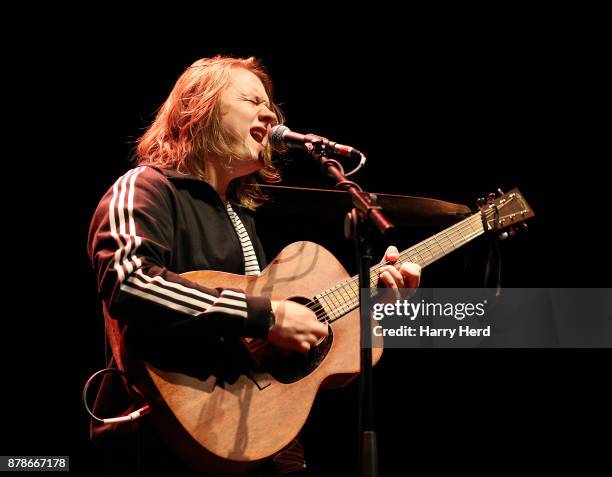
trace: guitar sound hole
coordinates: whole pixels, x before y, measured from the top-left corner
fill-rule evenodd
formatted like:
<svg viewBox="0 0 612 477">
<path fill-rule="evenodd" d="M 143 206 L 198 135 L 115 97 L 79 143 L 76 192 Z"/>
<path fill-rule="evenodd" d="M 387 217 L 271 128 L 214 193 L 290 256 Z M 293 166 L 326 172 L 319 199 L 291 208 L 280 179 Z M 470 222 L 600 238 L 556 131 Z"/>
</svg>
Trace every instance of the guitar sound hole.
<svg viewBox="0 0 612 477">
<path fill-rule="evenodd" d="M 327 355 L 333 343 L 333 331 L 330 326 L 328 330 L 328 335 L 322 342 L 317 345 L 312 347 L 308 353 L 303 353 L 281 349 L 270 345 L 257 356 L 261 369 L 266 371 L 278 381 L 285 384 L 289 384 L 298 381 L 307 376 L 317 369 Z M 312 302 L 312 300 L 302 297 L 291 297 L 290 299 L 304 305 Z M 319 304 L 315 300 L 314 304 Z"/>
<path fill-rule="evenodd" d="M 265 351 L 258 357 L 260 361 L 260 367 L 271 375 L 278 381 L 285 384 L 296 382 L 307 376 L 317 369 L 328 353 L 333 341 L 333 332 L 330 327 L 328 336 L 318 345 L 311 348 L 308 353 L 303 353 L 285 350 L 272 346 L 267 346 Z"/>
</svg>

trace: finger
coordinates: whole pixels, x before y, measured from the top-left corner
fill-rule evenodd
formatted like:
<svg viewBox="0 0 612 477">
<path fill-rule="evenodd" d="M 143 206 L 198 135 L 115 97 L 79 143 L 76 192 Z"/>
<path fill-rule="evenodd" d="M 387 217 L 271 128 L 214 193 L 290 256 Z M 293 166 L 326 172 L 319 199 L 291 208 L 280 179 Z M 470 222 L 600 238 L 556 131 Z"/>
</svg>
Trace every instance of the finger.
<svg viewBox="0 0 612 477">
<path fill-rule="evenodd" d="M 319 338 L 323 338 L 327 337 L 329 332 L 327 323 L 320 323 L 313 331 L 312 329 L 312 333 Z"/>
<path fill-rule="evenodd" d="M 304 322 L 302 326 L 299 331 L 303 333 L 311 333 L 322 336 L 327 336 L 328 332 L 328 324 L 325 322 L 321 322 L 317 316 L 313 312 L 312 316 L 312 320 Z"/>
<path fill-rule="evenodd" d="M 388 293 L 385 295 L 387 299 L 392 299 L 396 300 L 400 299 L 399 289 L 395 280 L 391 274 L 390 270 L 386 270 L 381 273 L 380 277 L 381 283 L 382 281 L 383 286 L 392 291 L 390 294 Z"/>
<path fill-rule="evenodd" d="M 394 246 L 389 246 L 386 251 L 382 260 L 381 263 L 389 262 L 393 262 L 397 261 L 399 257 L 399 253 L 397 248 Z"/>
<path fill-rule="evenodd" d="M 307 334 L 302 335 L 302 341 L 306 341 L 306 342 L 310 343 L 311 346 L 316 344 L 319 340 L 319 339 L 315 334 L 309 333 Z"/>
<path fill-rule="evenodd" d="M 398 286 L 396 281 L 388 270 L 387 270 L 380 274 L 380 280 L 381 280 L 384 287 L 397 290 Z"/>
<path fill-rule="evenodd" d="M 311 346 L 316 346 L 318 345 L 326 339 L 326 336 L 316 335 L 318 334 L 308 333 L 310 334 L 305 334 L 300 337 L 301 341 L 306 342 L 308 342 Z"/>
<path fill-rule="evenodd" d="M 386 279 L 390 276 L 393 283 L 384 282 L 385 286 L 394 288 L 403 287 L 403 277 L 401 273 L 395 267 L 391 266 L 386 266 L 388 267 L 384 267 L 383 272 L 387 278 Z"/>
<path fill-rule="evenodd" d="M 394 280 L 398 288 L 400 288 L 404 287 L 404 278 L 403 276 L 398 269 L 394 266 L 388 266 L 386 270 L 390 273 Z"/>
<path fill-rule="evenodd" d="M 386 270 L 379 274 L 379 279 L 382 283 L 384 287 L 391 288 L 397 288 L 397 283 L 396 285 L 395 281 L 388 270 Z"/>
<path fill-rule="evenodd" d="M 399 271 L 403 278 L 405 286 L 408 288 L 416 288 L 420 285 L 421 268 L 417 263 L 406 262 L 401 266 Z"/>
</svg>

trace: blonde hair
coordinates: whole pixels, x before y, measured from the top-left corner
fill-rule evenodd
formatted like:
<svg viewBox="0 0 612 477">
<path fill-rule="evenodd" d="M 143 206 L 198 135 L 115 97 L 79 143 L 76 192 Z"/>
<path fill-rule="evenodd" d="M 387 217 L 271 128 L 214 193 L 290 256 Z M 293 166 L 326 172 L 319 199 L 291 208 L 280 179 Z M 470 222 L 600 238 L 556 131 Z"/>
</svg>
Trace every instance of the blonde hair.
<svg viewBox="0 0 612 477">
<path fill-rule="evenodd" d="M 271 80 L 261 63 L 254 56 L 244 59 L 217 55 L 212 58 L 203 58 L 196 61 L 180 76 L 167 99 L 158 111 L 154 121 L 138 141 L 136 152 L 136 159 L 139 165 L 147 164 L 191 174 L 206 181 L 206 158 L 210 154 L 220 157 L 227 157 L 231 160 L 239 160 L 237 154 L 231 149 L 228 133 L 221 128 L 219 98 L 230 82 L 230 72 L 232 68 L 244 68 L 252 72 L 260 79 L 271 102 L 272 109 L 279 121 L 283 123 L 283 114 L 279 107 L 273 103 L 273 89 Z M 280 174 L 272 161 L 272 151 L 269 143 L 263 153 L 264 167 L 256 172 L 233 180 L 227 192 L 228 199 L 239 206 L 254 209 L 263 203 L 267 197 L 260 190 L 258 182 L 279 182 Z"/>
</svg>

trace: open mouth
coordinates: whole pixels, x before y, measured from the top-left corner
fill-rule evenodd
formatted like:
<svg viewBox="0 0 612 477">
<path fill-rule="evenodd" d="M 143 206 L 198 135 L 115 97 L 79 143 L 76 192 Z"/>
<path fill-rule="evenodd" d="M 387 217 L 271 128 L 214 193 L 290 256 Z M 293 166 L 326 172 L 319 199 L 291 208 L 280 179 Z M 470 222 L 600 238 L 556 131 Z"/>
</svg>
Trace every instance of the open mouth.
<svg viewBox="0 0 612 477">
<path fill-rule="evenodd" d="M 263 145 L 264 140 L 266 136 L 267 132 L 264 128 L 257 127 L 251 129 L 250 132 L 251 135 L 255 141 Z"/>
</svg>

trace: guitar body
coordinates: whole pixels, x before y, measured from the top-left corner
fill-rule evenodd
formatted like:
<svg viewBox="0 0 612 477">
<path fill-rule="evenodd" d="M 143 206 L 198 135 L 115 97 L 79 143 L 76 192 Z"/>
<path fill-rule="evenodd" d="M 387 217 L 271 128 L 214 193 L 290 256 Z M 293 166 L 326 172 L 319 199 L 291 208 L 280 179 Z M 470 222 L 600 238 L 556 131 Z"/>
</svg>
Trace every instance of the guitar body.
<svg viewBox="0 0 612 477">
<path fill-rule="evenodd" d="M 360 367 L 359 313 L 358 307 L 330 325 L 330 336 L 306 356 L 299 353 L 283 352 L 268 344 L 267 351 L 254 360 L 251 373 L 242 374 L 232 382 L 225 381 L 220 385 L 217 376 L 211 375 L 205 380 L 177 372 L 159 369 L 148 363 L 132 359 L 126 354 L 122 358 L 127 371 L 153 400 L 155 410 L 149 417 L 161 436 L 180 458 L 195 468 L 212 475 L 235 475 L 246 471 L 287 446 L 297 435 L 305 423 L 319 388 L 343 386 L 356 376 Z M 329 251 L 312 242 L 296 242 L 286 247 L 257 278 L 212 271 L 193 271 L 182 276 L 204 286 L 243 289 L 246 294 L 265 296 L 273 300 L 294 299 L 299 302 L 312 299 L 320 292 L 349 277 L 348 273 Z M 382 349 L 373 349 L 373 363 L 377 363 L 382 355 Z"/>
</svg>

